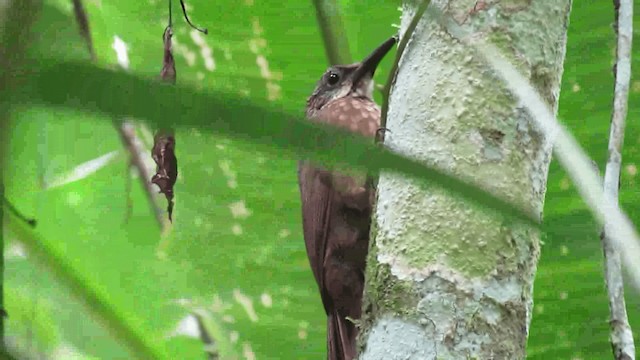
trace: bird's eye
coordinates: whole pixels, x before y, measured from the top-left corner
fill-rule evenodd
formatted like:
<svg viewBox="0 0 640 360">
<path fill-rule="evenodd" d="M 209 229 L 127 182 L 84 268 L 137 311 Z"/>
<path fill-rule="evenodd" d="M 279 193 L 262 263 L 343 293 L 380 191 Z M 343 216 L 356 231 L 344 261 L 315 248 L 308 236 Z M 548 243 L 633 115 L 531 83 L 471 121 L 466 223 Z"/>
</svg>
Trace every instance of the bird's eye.
<svg viewBox="0 0 640 360">
<path fill-rule="evenodd" d="M 329 85 L 333 85 L 337 84 L 339 80 L 339 76 L 337 73 L 333 72 L 331 72 L 328 76 L 328 83 Z"/>
</svg>

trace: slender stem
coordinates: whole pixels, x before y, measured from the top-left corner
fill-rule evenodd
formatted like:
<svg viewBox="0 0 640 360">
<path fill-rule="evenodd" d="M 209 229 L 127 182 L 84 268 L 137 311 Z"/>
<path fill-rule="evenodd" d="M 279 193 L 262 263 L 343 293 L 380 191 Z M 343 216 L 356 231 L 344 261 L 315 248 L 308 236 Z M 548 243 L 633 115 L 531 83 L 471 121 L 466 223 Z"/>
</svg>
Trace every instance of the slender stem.
<svg viewBox="0 0 640 360">
<path fill-rule="evenodd" d="M 158 205 L 155 198 L 155 191 L 153 186 L 149 181 L 151 176 L 144 165 L 142 154 L 142 146 L 136 137 L 129 122 L 116 120 L 114 118 L 113 123 L 115 128 L 119 134 L 122 141 L 129 153 L 132 166 L 138 171 L 143 187 L 143 189 L 151 207 L 155 217 L 162 231 L 166 231 L 168 227 L 168 223 L 164 218 L 164 212 Z M 87 15 L 81 0 L 73 0 L 74 8 L 76 19 L 79 25 L 83 39 L 86 41 L 87 47 L 93 61 L 96 59 Z M 171 1 L 169 1 L 169 21 L 171 24 Z"/>
<path fill-rule="evenodd" d="M 144 164 L 143 155 L 143 147 L 140 140 L 136 137 L 133 123 L 129 121 L 124 121 L 120 122 L 113 119 L 114 126 L 120 135 L 123 144 L 127 150 L 130 156 L 130 162 L 133 167 L 137 169 L 143 188 L 156 219 L 162 230 L 165 231 L 169 226 L 165 216 L 165 212 L 157 204 L 155 198 L 156 191 L 153 184 L 149 180 L 151 179 L 151 175 Z"/>
<path fill-rule="evenodd" d="M 82 36 L 85 40 L 86 45 L 89 52 L 92 60 L 95 61 L 96 57 L 92 41 L 91 34 L 87 12 L 85 10 L 82 0 L 72 0 L 73 2 L 75 16 Z"/>
<path fill-rule="evenodd" d="M 185 4 L 184 4 L 183 0 L 180 0 L 180 2 L 183 12 L 184 17 L 188 24 L 194 29 L 205 34 L 205 35 L 208 34 L 208 30 L 205 28 L 199 28 L 194 25 L 190 20 L 188 17 Z"/>
<path fill-rule="evenodd" d="M 217 360 L 222 358 L 222 356 L 232 356 L 233 352 L 228 343 L 219 342 L 215 339 L 224 339 L 224 333 L 216 321 L 205 310 L 199 309 L 192 309 L 192 315 L 196 318 L 200 334 L 200 339 L 204 346 L 206 356 L 208 360 Z"/>
<path fill-rule="evenodd" d="M 407 29 L 401 38 L 396 52 L 396 56 L 389 73 L 385 87 L 383 89 L 383 101 L 381 111 L 381 129 L 386 129 L 387 118 L 389 107 L 389 97 L 392 86 L 394 86 L 396 80 L 399 67 L 399 63 L 406 47 L 424 13 L 430 4 L 430 0 L 423 0 L 413 17 Z M 381 142 L 385 138 L 382 136 L 376 138 L 376 142 Z"/>
<path fill-rule="evenodd" d="M 331 65 L 342 64 L 348 64 L 352 62 L 346 31 L 336 0 L 313 0 L 315 7 L 317 20 L 322 34 L 326 55 Z"/>
<path fill-rule="evenodd" d="M 627 113 L 629 88 L 631 69 L 632 22 L 633 4 L 632 0 L 613 0 L 615 11 L 615 29 L 617 40 L 616 62 L 614 68 L 615 81 L 613 107 L 608 148 L 609 153 L 604 180 L 604 196 L 608 198 L 612 204 L 617 204 L 620 183 L 621 155 L 624 137 L 625 121 Z M 633 334 L 628 320 L 624 297 L 624 289 L 619 250 L 608 235 L 611 226 L 605 223 L 601 236 L 604 258 L 604 268 L 605 280 L 609 299 L 610 321 L 610 338 L 614 359 L 618 360 L 635 359 L 635 348 Z"/>
</svg>

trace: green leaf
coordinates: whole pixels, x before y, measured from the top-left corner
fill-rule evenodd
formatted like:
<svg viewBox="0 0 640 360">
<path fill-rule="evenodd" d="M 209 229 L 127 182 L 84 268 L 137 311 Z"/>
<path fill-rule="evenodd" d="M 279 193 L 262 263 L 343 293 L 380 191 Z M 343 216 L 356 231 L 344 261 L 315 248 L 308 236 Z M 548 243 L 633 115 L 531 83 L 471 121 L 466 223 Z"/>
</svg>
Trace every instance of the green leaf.
<svg viewBox="0 0 640 360">
<path fill-rule="evenodd" d="M 465 182 L 434 168 L 375 146 L 367 139 L 344 131 L 313 123 L 286 113 L 270 105 L 217 91 L 201 92 L 186 87 L 162 85 L 154 81 L 120 72 L 101 69 L 83 63 L 65 62 L 40 70 L 27 86 L 16 90 L 15 103 L 57 106 L 62 106 L 119 117 L 131 116 L 147 120 L 157 128 L 180 127 L 196 127 L 215 133 L 231 135 L 243 140 L 275 147 L 303 157 L 309 157 L 331 164 L 348 164 L 374 172 L 385 170 L 402 172 L 430 182 L 504 214 L 533 224 L 537 222 L 536 215 L 531 214 Z"/>
</svg>

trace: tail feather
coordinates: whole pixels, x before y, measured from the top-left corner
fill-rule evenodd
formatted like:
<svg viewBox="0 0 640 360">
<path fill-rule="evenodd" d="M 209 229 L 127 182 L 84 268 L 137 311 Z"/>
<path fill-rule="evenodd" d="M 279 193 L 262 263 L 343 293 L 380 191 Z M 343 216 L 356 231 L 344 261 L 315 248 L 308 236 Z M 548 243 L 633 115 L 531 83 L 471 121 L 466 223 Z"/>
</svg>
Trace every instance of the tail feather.
<svg viewBox="0 0 640 360">
<path fill-rule="evenodd" d="M 356 343 L 357 329 L 353 323 L 334 311 L 328 315 L 327 341 L 328 351 L 328 360 L 353 360 L 356 356 Z"/>
</svg>

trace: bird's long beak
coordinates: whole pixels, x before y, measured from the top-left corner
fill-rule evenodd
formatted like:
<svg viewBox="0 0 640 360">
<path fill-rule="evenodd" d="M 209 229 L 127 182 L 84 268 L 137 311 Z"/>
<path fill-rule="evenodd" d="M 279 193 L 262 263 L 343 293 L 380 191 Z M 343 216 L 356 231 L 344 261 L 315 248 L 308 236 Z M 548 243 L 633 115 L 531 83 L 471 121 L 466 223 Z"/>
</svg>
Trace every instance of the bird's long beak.
<svg viewBox="0 0 640 360">
<path fill-rule="evenodd" d="M 397 37 L 393 36 L 387 40 L 377 48 L 368 56 L 363 60 L 355 71 L 352 76 L 352 83 L 355 87 L 360 80 L 364 78 L 367 74 L 371 78 L 372 78 L 377 67 L 380 62 L 384 57 L 390 50 L 397 41 Z"/>
</svg>

